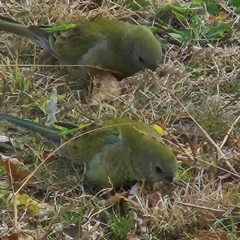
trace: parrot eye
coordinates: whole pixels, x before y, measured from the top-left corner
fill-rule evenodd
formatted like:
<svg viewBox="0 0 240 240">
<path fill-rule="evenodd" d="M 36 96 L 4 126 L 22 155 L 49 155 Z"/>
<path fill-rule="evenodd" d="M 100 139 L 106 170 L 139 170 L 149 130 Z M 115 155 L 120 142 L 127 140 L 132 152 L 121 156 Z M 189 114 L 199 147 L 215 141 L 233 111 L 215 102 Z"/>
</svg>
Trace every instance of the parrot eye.
<svg viewBox="0 0 240 240">
<path fill-rule="evenodd" d="M 139 56 L 139 61 L 143 63 L 145 63 L 144 59 L 140 57 Z"/>
<path fill-rule="evenodd" d="M 158 172 L 158 174 L 162 173 L 162 169 L 160 167 L 156 166 L 155 169 L 157 174 Z"/>
</svg>

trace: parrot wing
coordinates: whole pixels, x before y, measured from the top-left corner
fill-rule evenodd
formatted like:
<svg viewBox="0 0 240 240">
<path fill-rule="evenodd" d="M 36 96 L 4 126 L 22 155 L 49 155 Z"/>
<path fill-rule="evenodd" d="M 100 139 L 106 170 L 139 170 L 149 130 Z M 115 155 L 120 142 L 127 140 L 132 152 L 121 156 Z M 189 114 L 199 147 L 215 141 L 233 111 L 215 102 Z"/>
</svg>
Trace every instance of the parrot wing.
<svg viewBox="0 0 240 240">
<path fill-rule="evenodd" d="M 53 55 L 63 64 L 71 64 L 75 65 L 77 64 L 81 64 L 81 57 L 88 53 L 89 49 L 93 49 L 98 43 L 100 43 L 107 38 L 99 32 L 95 31 L 88 26 L 81 24 L 75 25 L 77 24 L 69 24 L 69 27 L 63 27 L 68 25 L 48 27 L 44 27 L 30 26 L 29 29 L 36 37 L 35 41 L 41 46 L 45 48 Z"/>
</svg>

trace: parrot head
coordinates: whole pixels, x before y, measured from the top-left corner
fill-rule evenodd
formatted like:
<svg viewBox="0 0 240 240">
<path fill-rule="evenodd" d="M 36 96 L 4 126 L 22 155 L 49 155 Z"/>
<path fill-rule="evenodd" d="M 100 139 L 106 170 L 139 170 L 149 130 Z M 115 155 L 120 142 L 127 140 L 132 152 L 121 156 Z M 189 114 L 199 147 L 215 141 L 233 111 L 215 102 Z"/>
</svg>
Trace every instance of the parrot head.
<svg viewBox="0 0 240 240">
<path fill-rule="evenodd" d="M 138 27 L 137 28 L 129 33 L 128 39 L 131 39 L 131 43 L 129 44 L 129 48 L 131 48 L 131 52 L 129 55 L 130 57 L 131 55 L 134 68 L 133 70 L 136 72 L 141 70 L 143 69 L 147 69 L 156 70 L 158 64 L 162 59 L 162 50 L 160 44 L 149 29 L 143 26 L 140 32 Z"/>
</svg>

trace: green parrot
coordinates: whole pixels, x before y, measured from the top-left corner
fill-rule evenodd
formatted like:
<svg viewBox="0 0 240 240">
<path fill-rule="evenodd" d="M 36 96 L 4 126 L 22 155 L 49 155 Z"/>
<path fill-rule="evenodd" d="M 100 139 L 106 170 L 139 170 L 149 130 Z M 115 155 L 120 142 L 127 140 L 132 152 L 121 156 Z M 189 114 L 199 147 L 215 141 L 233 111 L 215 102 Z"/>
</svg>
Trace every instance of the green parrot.
<svg viewBox="0 0 240 240">
<path fill-rule="evenodd" d="M 77 78 L 77 84 L 80 89 L 89 83 L 89 78 L 99 73 L 96 67 L 116 71 L 111 73 L 119 80 L 134 74 L 139 71 L 145 69 L 155 70 L 162 57 L 162 52 L 160 44 L 149 29 L 144 26 L 135 25 L 120 21 L 96 18 L 86 23 L 73 23 L 56 26 L 27 26 L 8 18 L 0 16 L 0 31 L 4 31 L 14 33 L 30 39 L 49 51 L 62 65 L 89 65 L 86 67 L 73 67 L 73 76 Z M 88 66 L 95 66 L 94 68 Z"/>
<path fill-rule="evenodd" d="M 66 125 L 64 127 L 58 128 L 42 125 L 37 123 L 24 120 L 8 115 L 0 113 L 0 119 L 4 119 L 10 122 L 39 134 L 49 142 L 51 142 L 56 148 L 60 147 L 58 151 L 59 155 L 71 160 L 73 165 L 82 167 L 86 166 L 85 174 L 88 181 L 103 187 L 113 186 L 114 188 L 118 188 L 122 186 L 130 186 L 137 182 L 144 180 L 148 183 L 164 180 L 172 181 L 177 170 L 177 161 L 170 147 L 163 144 L 161 140 L 160 135 L 155 128 L 145 123 L 128 119 L 113 119 L 102 122 L 96 122 L 77 127 Z"/>
</svg>

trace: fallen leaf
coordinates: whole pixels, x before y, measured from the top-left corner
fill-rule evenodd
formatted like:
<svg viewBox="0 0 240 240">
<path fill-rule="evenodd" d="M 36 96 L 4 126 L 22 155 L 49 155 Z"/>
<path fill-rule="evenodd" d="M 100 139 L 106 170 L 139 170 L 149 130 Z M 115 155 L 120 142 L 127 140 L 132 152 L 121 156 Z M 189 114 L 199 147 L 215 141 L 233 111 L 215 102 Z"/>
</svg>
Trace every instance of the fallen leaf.
<svg viewBox="0 0 240 240">
<path fill-rule="evenodd" d="M 43 158 L 47 160 L 44 161 L 45 164 L 48 164 L 58 159 L 58 157 L 57 157 L 53 154 L 52 154 L 55 150 L 56 149 L 51 149 L 49 150 L 44 150 L 43 154 Z"/>
<path fill-rule="evenodd" d="M 117 193 L 113 196 L 112 196 L 104 203 L 105 207 L 108 207 L 112 205 L 120 202 L 123 201 L 127 202 L 131 204 L 136 207 L 139 207 L 140 206 L 139 203 L 129 198 L 129 193 L 127 192 L 123 192 L 121 193 Z"/>
<path fill-rule="evenodd" d="M 19 180 L 22 180 L 26 178 L 29 174 L 28 170 L 20 170 L 18 169 L 19 167 L 24 165 L 23 163 L 19 161 L 16 157 L 7 157 L 1 154 L 0 155 L 0 164 L 2 164 L 4 166 L 5 170 L 6 171 L 10 182 L 12 183 L 12 179 L 15 182 Z"/>
<path fill-rule="evenodd" d="M 102 100 L 108 101 L 112 101 L 114 100 L 121 95 L 122 90 L 123 86 L 123 83 L 117 80 L 113 75 L 109 74 L 104 74 L 104 76 L 99 77 L 95 77 L 94 81 L 94 85 L 91 96 L 92 101 L 104 101 Z"/>
<path fill-rule="evenodd" d="M 33 212 L 31 213 L 38 214 L 39 212 L 39 205 L 37 201 L 36 201 L 30 196 L 26 194 L 19 194 L 16 196 L 17 204 L 18 205 L 23 206 L 27 208 L 27 210 Z"/>
<path fill-rule="evenodd" d="M 18 234 L 14 233 L 10 235 L 7 237 L 7 240 L 18 240 L 19 238 L 18 239 Z"/>
<path fill-rule="evenodd" d="M 161 135 L 166 135 L 164 136 L 168 135 L 168 132 L 166 131 L 160 126 L 156 124 L 153 125 L 153 126 L 156 131 Z"/>
</svg>

